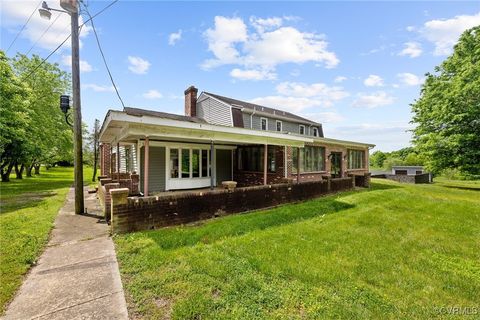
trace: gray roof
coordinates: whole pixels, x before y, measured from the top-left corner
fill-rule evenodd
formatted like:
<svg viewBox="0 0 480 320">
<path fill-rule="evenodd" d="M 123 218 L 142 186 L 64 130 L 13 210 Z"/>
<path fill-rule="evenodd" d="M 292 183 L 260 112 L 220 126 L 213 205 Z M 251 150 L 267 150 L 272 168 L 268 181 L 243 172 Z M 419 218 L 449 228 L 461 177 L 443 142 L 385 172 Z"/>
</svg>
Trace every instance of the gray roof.
<svg viewBox="0 0 480 320">
<path fill-rule="evenodd" d="M 311 125 L 321 126 L 321 124 L 307 119 L 291 113 L 284 111 L 255 104 L 235 99 L 230 98 L 207 92 L 203 92 L 206 94 L 224 102 L 234 107 L 236 106 L 249 109 L 263 112 L 271 114 L 274 116 L 280 116 L 284 117 L 289 118 L 295 121 Z"/>
<path fill-rule="evenodd" d="M 205 120 L 200 118 L 180 115 L 156 111 L 142 109 L 136 108 L 125 107 L 123 111 L 129 115 L 136 116 L 150 116 L 167 119 L 174 120 L 191 122 L 196 123 L 207 123 Z"/>
</svg>

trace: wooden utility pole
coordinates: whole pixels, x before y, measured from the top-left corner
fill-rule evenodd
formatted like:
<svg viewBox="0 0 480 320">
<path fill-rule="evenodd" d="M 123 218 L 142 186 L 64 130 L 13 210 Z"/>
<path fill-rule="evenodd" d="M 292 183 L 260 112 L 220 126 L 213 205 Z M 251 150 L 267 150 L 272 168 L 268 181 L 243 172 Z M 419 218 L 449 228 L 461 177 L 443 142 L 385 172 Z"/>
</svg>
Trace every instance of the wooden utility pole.
<svg viewBox="0 0 480 320">
<path fill-rule="evenodd" d="M 74 177 L 75 199 L 75 214 L 82 214 L 85 212 L 84 207 L 83 172 L 83 163 L 82 140 L 82 122 L 81 107 L 80 84 L 79 55 L 79 35 L 78 12 L 78 1 L 75 1 L 76 6 L 75 10 L 70 11 L 71 21 L 71 36 L 72 58 L 72 88 L 73 98 L 74 120 Z"/>
</svg>

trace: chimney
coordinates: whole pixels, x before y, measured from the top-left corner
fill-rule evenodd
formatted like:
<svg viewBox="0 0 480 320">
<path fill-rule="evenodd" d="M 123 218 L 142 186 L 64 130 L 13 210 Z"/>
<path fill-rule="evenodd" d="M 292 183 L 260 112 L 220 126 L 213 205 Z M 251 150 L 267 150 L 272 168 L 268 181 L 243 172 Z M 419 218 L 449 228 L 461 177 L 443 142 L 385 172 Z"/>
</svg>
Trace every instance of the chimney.
<svg viewBox="0 0 480 320">
<path fill-rule="evenodd" d="M 184 95 L 185 93 L 185 115 L 188 116 L 195 117 L 197 116 L 196 109 L 197 97 L 198 89 L 196 88 L 193 85 L 191 86 L 185 90 Z"/>
</svg>

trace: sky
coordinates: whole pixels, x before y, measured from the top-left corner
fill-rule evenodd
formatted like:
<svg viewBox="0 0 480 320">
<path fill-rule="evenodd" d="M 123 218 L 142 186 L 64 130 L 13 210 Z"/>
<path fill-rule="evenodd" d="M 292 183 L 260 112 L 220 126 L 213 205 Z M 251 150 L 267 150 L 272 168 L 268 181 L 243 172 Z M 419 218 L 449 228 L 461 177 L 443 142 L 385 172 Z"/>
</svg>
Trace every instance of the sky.
<svg viewBox="0 0 480 320">
<path fill-rule="evenodd" d="M 414 2 L 410 1 L 340 2 L 315 1 L 303 2 L 245 2 L 130 1 L 120 0 L 94 19 L 96 29 L 115 83 L 126 106 L 182 114 L 184 110 L 184 90 L 191 85 L 205 91 L 289 111 L 322 123 L 325 137 L 376 144 L 375 150 L 390 151 L 411 145 L 411 105 L 419 96 L 425 73 L 431 72 L 450 54 L 461 33 L 467 29 L 480 24 L 480 1 L 460 2 Z M 0 0 L 0 46 L 11 58 L 18 52 L 45 57 L 70 34 L 70 17 L 53 11 L 51 21 L 44 20 L 35 12 L 21 33 L 18 32 L 41 1 Z M 95 119 L 102 121 L 109 109 L 121 110 L 122 106 L 113 88 L 99 51 L 91 25 L 87 24 L 81 29 L 81 93 L 83 121 L 92 127 Z M 47 60 L 59 64 L 62 69 L 70 71 L 70 42 L 68 41 Z M 93 16 L 112 1 L 88 1 L 84 2 Z M 49 0 L 49 7 L 59 8 L 59 1 Z M 84 8 L 79 23 L 89 19 Z"/>
</svg>

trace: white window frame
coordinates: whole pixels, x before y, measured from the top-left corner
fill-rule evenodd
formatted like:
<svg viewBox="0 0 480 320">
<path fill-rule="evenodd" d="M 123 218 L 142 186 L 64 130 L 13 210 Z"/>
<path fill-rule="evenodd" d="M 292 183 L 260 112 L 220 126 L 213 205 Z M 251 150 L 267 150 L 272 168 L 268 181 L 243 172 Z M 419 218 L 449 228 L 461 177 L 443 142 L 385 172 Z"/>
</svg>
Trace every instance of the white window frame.
<svg viewBox="0 0 480 320">
<path fill-rule="evenodd" d="M 283 132 L 283 122 L 279 120 L 276 120 L 275 129 L 277 132 Z M 280 130 L 278 130 L 278 125 L 280 122 Z"/>
<path fill-rule="evenodd" d="M 318 128 L 314 127 L 313 128 L 313 135 L 314 137 L 318 137 Z"/>
<path fill-rule="evenodd" d="M 263 131 L 267 131 L 268 129 L 268 118 L 262 117 L 260 119 L 260 129 Z M 263 120 L 265 120 L 265 129 L 263 129 L 262 123 L 263 125 Z"/>
<path fill-rule="evenodd" d="M 299 134 L 304 135 L 305 135 L 306 132 L 305 127 L 304 125 L 299 125 Z M 303 129 L 303 134 L 302 131 L 302 127 Z"/>
</svg>

